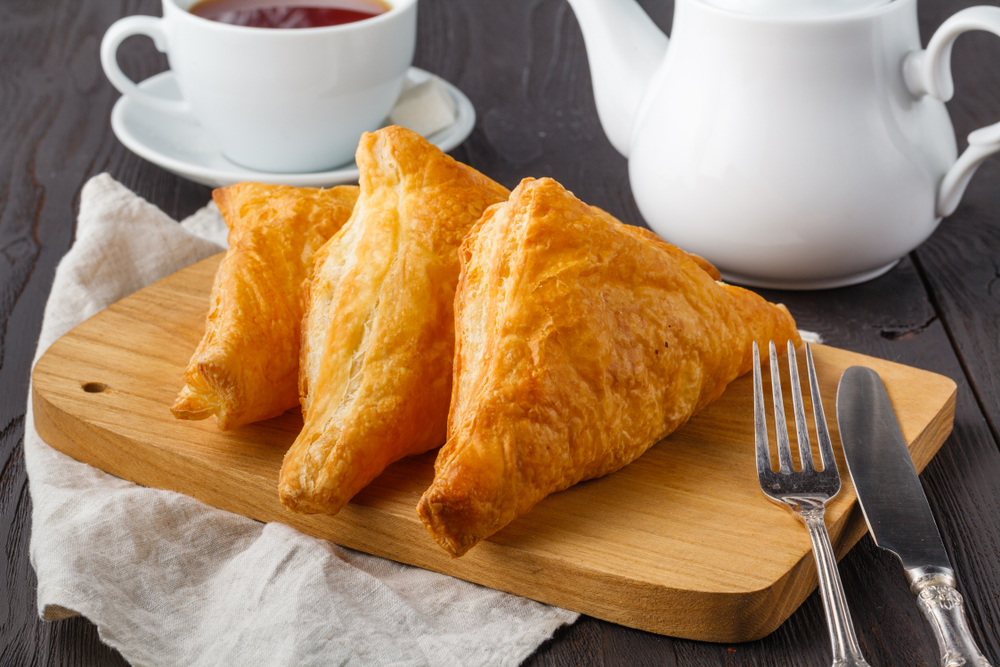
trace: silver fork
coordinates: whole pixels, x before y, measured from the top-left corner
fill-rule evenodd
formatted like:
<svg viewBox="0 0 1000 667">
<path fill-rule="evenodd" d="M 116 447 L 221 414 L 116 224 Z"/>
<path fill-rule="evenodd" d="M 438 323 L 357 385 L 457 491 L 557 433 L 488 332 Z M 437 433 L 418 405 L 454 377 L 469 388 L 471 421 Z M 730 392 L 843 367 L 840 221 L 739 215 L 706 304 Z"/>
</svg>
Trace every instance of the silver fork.
<svg viewBox="0 0 1000 667">
<path fill-rule="evenodd" d="M 777 446 L 780 472 L 772 472 L 760 366 L 759 352 L 756 341 L 753 346 L 754 372 L 754 416 L 757 472 L 762 490 L 769 499 L 787 505 L 802 519 L 809 531 L 818 573 L 819 583 L 832 646 L 833 667 L 870 667 L 863 657 L 857 641 L 824 518 L 826 503 L 840 491 L 841 482 L 833 452 L 818 386 L 810 346 L 806 344 L 807 363 L 814 418 L 823 468 L 819 472 L 814 467 L 793 344 L 788 342 L 788 360 L 796 429 L 802 472 L 794 472 L 785 418 L 776 348 L 772 340 L 769 348 Z"/>
</svg>

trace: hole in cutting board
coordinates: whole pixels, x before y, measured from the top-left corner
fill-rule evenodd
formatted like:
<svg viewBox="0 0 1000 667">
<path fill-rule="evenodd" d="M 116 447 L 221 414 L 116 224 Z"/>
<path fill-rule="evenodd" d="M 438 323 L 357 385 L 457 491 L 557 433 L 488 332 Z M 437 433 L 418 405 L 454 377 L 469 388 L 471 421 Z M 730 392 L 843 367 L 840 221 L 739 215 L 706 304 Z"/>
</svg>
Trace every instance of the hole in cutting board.
<svg viewBox="0 0 1000 667">
<path fill-rule="evenodd" d="M 109 388 L 106 384 L 98 382 L 89 382 L 82 385 L 82 389 L 88 393 L 102 393 L 107 392 Z"/>
</svg>

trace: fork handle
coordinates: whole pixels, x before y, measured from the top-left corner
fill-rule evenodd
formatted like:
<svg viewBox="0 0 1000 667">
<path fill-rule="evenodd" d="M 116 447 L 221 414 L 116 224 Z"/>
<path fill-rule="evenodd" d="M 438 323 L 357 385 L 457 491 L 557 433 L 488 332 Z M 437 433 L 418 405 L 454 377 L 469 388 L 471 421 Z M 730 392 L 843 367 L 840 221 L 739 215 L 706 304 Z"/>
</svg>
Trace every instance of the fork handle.
<svg viewBox="0 0 1000 667">
<path fill-rule="evenodd" d="M 806 524 L 812 543 L 817 568 L 820 590 L 826 616 L 833 654 L 833 667 L 870 667 L 863 657 L 856 637 L 833 550 L 825 523 L 825 508 L 801 509 L 798 513 Z"/>
<path fill-rule="evenodd" d="M 917 595 L 920 608 L 932 626 L 939 647 L 942 667 L 958 667 L 965 664 L 971 667 L 991 667 L 979 650 L 971 634 L 965 615 L 963 598 L 955 587 L 955 580 L 951 571 L 943 568 L 930 568 L 916 567 L 905 570 L 911 583 L 911 590 Z"/>
</svg>

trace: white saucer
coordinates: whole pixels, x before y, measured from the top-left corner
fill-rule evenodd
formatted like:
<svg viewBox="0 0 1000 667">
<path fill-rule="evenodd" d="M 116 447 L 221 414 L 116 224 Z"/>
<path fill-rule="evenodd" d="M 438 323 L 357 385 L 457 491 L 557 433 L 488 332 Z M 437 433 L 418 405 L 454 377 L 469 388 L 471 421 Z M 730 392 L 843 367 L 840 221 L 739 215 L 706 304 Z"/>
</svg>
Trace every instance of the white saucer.
<svg viewBox="0 0 1000 667">
<path fill-rule="evenodd" d="M 115 103 L 111 116 L 111 127 L 124 146 L 141 157 L 177 175 L 211 187 L 222 187 L 245 180 L 302 187 L 324 187 L 357 181 L 359 173 L 356 164 L 352 162 L 334 170 L 308 173 L 277 173 L 257 171 L 236 165 L 223 156 L 215 143 L 194 118 L 164 114 L 147 108 L 123 96 Z M 457 105 L 457 119 L 451 126 L 426 138 L 444 151 L 452 150 L 467 138 L 475 125 L 475 110 L 469 99 L 457 87 L 442 81 Z M 140 89 L 165 98 L 180 99 L 180 93 L 172 72 L 166 71 L 138 83 Z M 433 75 L 419 68 L 411 67 L 406 76 L 413 83 L 421 83 Z"/>
</svg>

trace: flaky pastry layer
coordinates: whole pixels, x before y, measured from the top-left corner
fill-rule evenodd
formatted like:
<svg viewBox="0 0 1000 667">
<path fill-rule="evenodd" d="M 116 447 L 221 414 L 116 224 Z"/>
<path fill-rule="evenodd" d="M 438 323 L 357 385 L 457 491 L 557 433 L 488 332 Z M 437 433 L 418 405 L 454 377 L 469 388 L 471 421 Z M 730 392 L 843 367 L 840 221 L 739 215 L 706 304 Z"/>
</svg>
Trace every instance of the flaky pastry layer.
<svg viewBox="0 0 1000 667">
<path fill-rule="evenodd" d="M 624 225 L 603 211 L 582 203 L 552 179 L 524 180 L 506 202 L 489 208 L 460 248 L 461 276 L 456 297 L 456 347 L 448 439 L 436 458 L 434 482 L 419 501 L 418 514 L 436 541 L 456 557 L 527 511 L 547 495 L 587 479 L 605 475 L 627 465 L 722 394 L 728 383 L 751 368 L 753 342 L 800 340 L 789 312 L 743 289 L 717 283 L 718 273 L 706 261 L 690 256 L 646 230 Z"/>
<path fill-rule="evenodd" d="M 393 126 L 362 136 L 357 153 L 361 193 L 351 220 L 318 254 L 302 334 L 300 388 L 305 426 L 284 459 L 279 482 L 279 497 L 291 511 L 334 514 L 392 462 L 437 447 L 444 441 L 450 400 L 454 338 L 453 298 L 459 275 L 458 249 L 462 239 L 488 206 L 506 199 L 509 191 L 471 168 L 456 162 L 414 132 Z"/>
<path fill-rule="evenodd" d="M 304 311 L 303 283 L 311 272 L 316 251 L 344 225 L 352 212 L 359 190 L 357 186 L 341 186 L 326 190 L 267 185 L 247 182 L 215 190 L 213 196 L 229 228 L 229 249 L 217 272 L 213 286 L 205 333 L 182 377 L 185 384 L 171 409 L 178 419 L 203 419 L 215 414 L 219 428 L 225 430 L 278 415 L 298 405 L 297 383 L 299 356 L 300 326 Z"/>
</svg>

